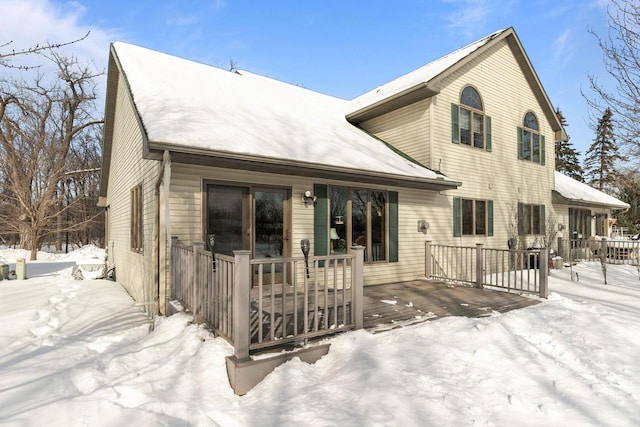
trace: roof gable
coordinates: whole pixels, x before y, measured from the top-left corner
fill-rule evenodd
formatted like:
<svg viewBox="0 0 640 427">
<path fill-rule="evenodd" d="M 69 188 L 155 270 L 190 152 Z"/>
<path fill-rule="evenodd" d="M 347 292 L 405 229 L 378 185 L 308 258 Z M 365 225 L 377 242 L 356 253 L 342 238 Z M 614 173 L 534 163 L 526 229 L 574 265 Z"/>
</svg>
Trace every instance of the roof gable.
<svg viewBox="0 0 640 427">
<path fill-rule="evenodd" d="M 351 101 L 351 109 L 347 116 L 348 120 L 353 123 L 359 123 L 417 101 L 439 93 L 442 80 L 470 62 L 497 43 L 506 41 L 514 55 L 528 83 L 541 106 L 549 123 L 556 134 L 556 139 L 567 139 L 563 129 L 557 117 L 550 101 L 513 28 L 500 30 L 427 64 L 413 71 L 359 96 Z"/>
</svg>

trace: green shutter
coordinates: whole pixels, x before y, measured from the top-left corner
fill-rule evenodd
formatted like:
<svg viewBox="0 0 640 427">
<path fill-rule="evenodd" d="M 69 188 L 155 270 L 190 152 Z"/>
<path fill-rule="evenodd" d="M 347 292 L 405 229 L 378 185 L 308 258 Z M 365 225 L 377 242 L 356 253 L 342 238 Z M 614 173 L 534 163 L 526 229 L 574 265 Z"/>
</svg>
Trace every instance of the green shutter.
<svg viewBox="0 0 640 427">
<path fill-rule="evenodd" d="M 329 231 L 328 233 L 329 217 L 328 195 L 327 185 L 323 184 L 314 184 L 314 194 L 317 198 L 314 210 L 314 255 L 319 256 L 328 255 L 328 251 Z"/>
<path fill-rule="evenodd" d="M 398 226 L 399 221 L 398 206 L 398 193 L 390 191 L 388 194 L 389 200 L 389 262 L 398 262 L 399 255 L 398 246 L 399 235 Z"/>
<path fill-rule="evenodd" d="M 487 210 L 487 232 L 488 236 L 493 236 L 493 201 L 491 200 L 487 200 L 486 208 Z"/>
<path fill-rule="evenodd" d="M 523 159 L 523 128 L 521 127 L 517 127 L 517 141 L 518 159 Z"/>
<path fill-rule="evenodd" d="M 568 211 L 569 220 L 568 229 L 569 238 L 570 240 L 575 238 L 573 232 L 574 234 L 575 228 L 575 212 L 574 208 L 569 208 Z"/>
<path fill-rule="evenodd" d="M 545 158 L 546 154 L 545 143 L 545 136 L 543 135 L 541 135 L 541 146 L 540 148 L 541 152 L 540 157 L 541 155 L 541 165 L 545 165 Z"/>
<path fill-rule="evenodd" d="M 460 237 L 461 235 L 462 222 L 461 201 L 461 197 L 453 197 L 453 237 Z"/>
<path fill-rule="evenodd" d="M 460 144 L 460 140 L 459 117 L 459 106 L 456 104 L 451 104 L 451 109 L 452 131 L 452 142 L 456 144 Z"/>
<path fill-rule="evenodd" d="M 546 228 L 545 208 L 545 205 L 541 205 L 540 208 L 540 219 L 541 223 L 540 226 L 541 234 L 545 234 L 546 232 L 545 228 Z M 550 242 L 551 244 L 554 242 Z"/>
<path fill-rule="evenodd" d="M 519 202 L 517 208 L 517 221 L 518 235 L 522 236 L 523 234 L 524 236 L 524 220 L 525 222 L 524 213 L 524 204 Z"/>
<path fill-rule="evenodd" d="M 491 121 L 491 117 L 489 116 L 485 116 L 485 148 L 487 152 L 491 152 L 492 150 L 492 138 Z"/>
</svg>

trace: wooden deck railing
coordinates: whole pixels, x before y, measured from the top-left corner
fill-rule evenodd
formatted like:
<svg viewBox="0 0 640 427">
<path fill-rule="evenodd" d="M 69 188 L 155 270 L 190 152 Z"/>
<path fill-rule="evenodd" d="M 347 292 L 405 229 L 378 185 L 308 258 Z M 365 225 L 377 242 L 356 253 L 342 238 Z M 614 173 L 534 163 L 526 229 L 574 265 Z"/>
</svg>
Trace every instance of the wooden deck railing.
<svg viewBox="0 0 640 427">
<path fill-rule="evenodd" d="M 216 254 L 214 263 L 212 254 L 204 249 L 202 243 L 187 247 L 175 242 L 172 247 L 172 275 L 171 298 L 178 300 L 191 310 L 196 318 L 209 324 L 215 332 L 233 344 L 235 356 L 240 360 L 247 359 L 251 351 L 300 342 L 313 338 L 355 328 L 362 328 L 363 275 L 363 248 L 354 248 L 350 254 L 310 257 L 308 269 L 302 257 L 284 258 L 250 259 L 250 251 L 234 251 L 234 257 Z"/>
<path fill-rule="evenodd" d="M 437 245 L 427 240 L 425 247 L 425 276 L 430 279 L 466 283 L 479 287 L 485 286 L 530 293 L 537 294 L 544 298 L 548 297 L 548 252 L 546 248 L 531 250 L 509 250 L 484 248 L 482 244 L 478 244 L 474 247 L 470 247 L 446 245 Z"/>
<path fill-rule="evenodd" d="M 566 239 L 558 238 L 558 255 L 568 262 L 579 261 L 598 261 L 609 264 L 628 264 L 637 266 L 640 265 L 640 240 L 626 239 L 604 239 L 595 237 L 587 239 Z"/>
</svg>

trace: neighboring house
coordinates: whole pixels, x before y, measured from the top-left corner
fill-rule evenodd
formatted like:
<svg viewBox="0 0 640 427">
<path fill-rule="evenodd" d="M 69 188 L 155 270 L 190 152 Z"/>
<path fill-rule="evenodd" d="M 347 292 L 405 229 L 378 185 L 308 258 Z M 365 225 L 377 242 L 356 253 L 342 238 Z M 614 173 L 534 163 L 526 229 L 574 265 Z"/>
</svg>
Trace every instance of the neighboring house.
<svg viewBox="0 0 640 427">
<path fill-rule="evenodd" d="M 425 241 L 466 246 L 482 243 L 488 247 L 505 248 L 514 231 L 522 234 L 524 244 L 532 244 L 544 231 L 545 220 L 556 210 L 551 195 L 557 184 L 554 169 L 554 143 L 566 137 L 550 102 L 513 29 L 495 33 L 348 102 L 244 71 L 227 71 L 124 43 L 113 43 L 109 60 L 100 203 L 107 208 L 107 237 L 110 265 L 116 267 L 117 278 L 139 302 L 152 304 L 158 297 L 163 312 L 169 278 L 169 251 L 172 235 L 184 243 L 206 242 L 213 235 L 214 252 L 229 254 L 236 249 L 247 249 L 256 258 L 302 255 L 300 241 L 311 240 L 311 256 L 345 252 L 353 245 L 365 246 L 364 283 L 375 284 L 416 279 L 424 276 Z M 619 206 L 611 201 L 597 204 L 608 215 Z M 566 215 L 574 199 L 562 199 L 559 214 Z"/>
<path fill-rule="evenodd" d="M 555 176 L 555 188 L 553 194 L 553 200 L 559 231 L 558 236 L 563 238 L 572 240 L 586 238 L 593 236 L 616 237 L 612 233 L 616 218 L 616 212 L 628 210 L 630 205 L 604 193 L 586 184 L 577 181 L 556 171 Z"/>
</svg>

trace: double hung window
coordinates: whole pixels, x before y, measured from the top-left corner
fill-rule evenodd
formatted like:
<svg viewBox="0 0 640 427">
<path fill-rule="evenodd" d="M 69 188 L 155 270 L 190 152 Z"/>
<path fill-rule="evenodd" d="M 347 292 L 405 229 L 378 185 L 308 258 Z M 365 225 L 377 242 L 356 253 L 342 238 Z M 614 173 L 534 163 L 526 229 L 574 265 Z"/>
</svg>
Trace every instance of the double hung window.
<svg viewBox="0 0 640 427">
<path fill-rule="evenodd" d="M 457 197 L 453 199 L 454 223 L 454 237 L 459 237 L 463 235 L 484 235 L 493 236 L 493 200 L 483 200 L 467 199 Z"/>
<path fill-rule="evenodd" d="M 545 205 L 539 205 L 519 203 L 518 206 L 518 225 L 520 235 L 539 235 L 545 233 Z"/>
<path fill-rule="evenodd" d="M 523 121 L 523 126 L 517 128 L 518 134 L 518 159 L 526 160 L 543 165 L 545 164 L 545 138 L 540 132 L 539 125 L 535 114 L 531 112 L 527 112 Z"/>
<path fill-rule="evenodd" d="M 491 119 L 484 112 L 484 107 L 479 93 L 472 86 L 466 86 L 462 91 L 460 97 L 460 104 L 452 104 L 452 142 L 458 144 L 462 144 L 488 151 L 491 151 Z"/>
</svg>

